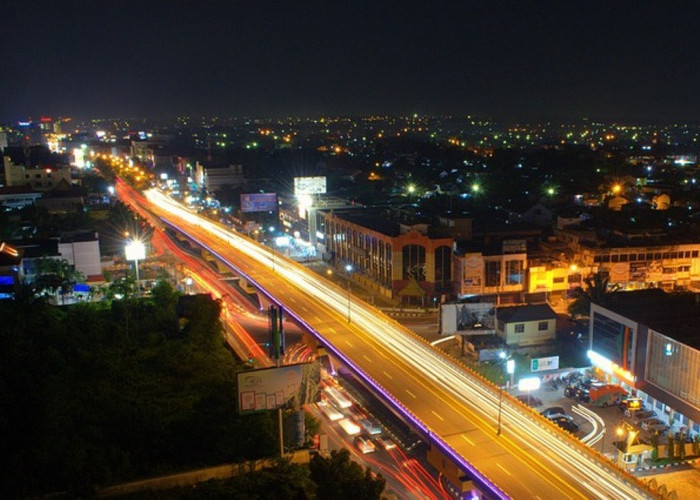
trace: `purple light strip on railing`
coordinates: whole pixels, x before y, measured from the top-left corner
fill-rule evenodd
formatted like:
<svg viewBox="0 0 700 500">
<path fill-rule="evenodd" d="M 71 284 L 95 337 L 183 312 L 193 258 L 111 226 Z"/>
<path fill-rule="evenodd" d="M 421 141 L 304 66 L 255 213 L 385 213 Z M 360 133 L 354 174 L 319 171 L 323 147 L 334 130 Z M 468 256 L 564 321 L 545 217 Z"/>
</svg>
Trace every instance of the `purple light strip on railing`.
<svg viewBox="0 0 700 500">
<path fill-rule="evenodd" d="M 511 498 L 469 463 L 460 455 L 438 436 L 433 433 L 425 424 L 400 402 L 325 338 L 301 317 L 292 311 L 285 307 L 287 314 L 294 318 L 298 324 L 316 337 L 321 343 L 354 372 L 406 418 L 436 446 L 461 468 L 469 472 L 475 481 L 483 488 L 498 498 L 506 499 Z M 167 224 L 185 234 L 198 244 L 217 257 L 229 267 L 256 285 L 259 290 L 272 302 L 283 308 L 283 304 L 237 266 L 233 264 L 220 254 L 180 227 L 171 222 L 161 218 Z"/>
</svg>

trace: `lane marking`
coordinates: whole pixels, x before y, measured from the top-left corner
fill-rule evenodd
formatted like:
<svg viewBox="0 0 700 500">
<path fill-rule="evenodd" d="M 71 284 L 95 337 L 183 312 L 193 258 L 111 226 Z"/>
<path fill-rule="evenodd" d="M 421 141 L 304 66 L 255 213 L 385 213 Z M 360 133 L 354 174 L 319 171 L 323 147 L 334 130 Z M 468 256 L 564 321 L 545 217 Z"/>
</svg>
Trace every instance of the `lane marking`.
<svg viewBox="0 0 700 500">
<path fill-rule="evenodd" d="M 317 322 L 322 322 L 322 319 L 318 316 L 314 316 L 314 317 Z"/>
<path fill-rule="evenodd" d="M 411 390 L 405 389 L 406 392 L 415 399 L 417 399 L 417 396 L 410 391 Z"/>
<path fill-rule="evenodd" d="M 435 411 L 431 410 L 432 413 L 442 421 L 444 421 L 444 418 L 437 413 Z"/>
<path fill-rule="evenodd" d="M 390 379 L 393 380 L 393 376 L 389 374 L 385 371 L 383 371 L 383 374 Z"/>
<path fill-rule="evenodd" d="M 366 360 L 371 363 L 372 362 L 371 357 L 370 359 L 367 355 L 363 355 L 363 358 Z"/>
<path fill-rule="evenodd" d="M 348 346 L 353 347 L 353 344 L 346 339 L 345 342 Z"/>
<path fill-rule="evenodd" d="M 475 444 L 470 438 L 465 435 L 462 434 L 461 437 L 471 445 L 474 446 Z"/>
<path fill-rule="evenodd" d="M 496 463 L 497 466 L 509 476 L 511 476 L 511 473 L 501 465 L 498 463 Z"/>
</svg>

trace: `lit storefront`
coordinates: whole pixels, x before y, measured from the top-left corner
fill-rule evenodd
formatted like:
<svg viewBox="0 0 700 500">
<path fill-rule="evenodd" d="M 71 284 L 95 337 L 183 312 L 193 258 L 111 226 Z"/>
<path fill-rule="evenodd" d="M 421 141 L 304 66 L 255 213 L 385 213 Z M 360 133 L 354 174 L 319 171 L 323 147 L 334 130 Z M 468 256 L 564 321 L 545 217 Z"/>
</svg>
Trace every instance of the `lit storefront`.
<svg viewBox="0 0 700 500">
<path fill-rule="evenodd" d="M 660 415 L 665 415 L 674 427 L 687 426 L 695 432 L 700 432 L 700 352 L 700 303 L 693 294 L 667 294 L 657 289 L 613 294 L 606 307 L 595 304 L 591 305 L 589 355 L 598 378 L 621 385 L 644 400 L 648 406 Z"/>
</svg>

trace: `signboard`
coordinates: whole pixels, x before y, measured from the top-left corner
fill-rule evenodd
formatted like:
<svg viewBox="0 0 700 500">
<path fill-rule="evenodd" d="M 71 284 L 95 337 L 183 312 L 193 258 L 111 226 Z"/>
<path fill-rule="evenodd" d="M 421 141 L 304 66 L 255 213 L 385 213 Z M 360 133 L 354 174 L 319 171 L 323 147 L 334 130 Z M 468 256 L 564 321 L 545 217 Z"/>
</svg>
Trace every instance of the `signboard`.
<svg viewBox="0 0 700 500">
<path fill-rule="evenodd" d="M 241 206 L 241 211 L 245 213 L 258 212 L 273 211 L 277 209 L 277 197 L 276 193 L 254 193 L 250 194 L 240 194 Z"/>
<path fill-rule="evenodd" d="M 449 335 L 457 333 L 484 334 L 492 334 L 495 328 L 495 305 L 491 303 L 482 303 L 442 304 L 440 309 L 441 319 L 441 335 Z"/>
<path fill-rule="evenodd" d="M 266 410 L 272 410 L 283 406 L 295 399 L 295 404 L 301 405 L 313 402 L 318 399 L 320 378 L 319 364 L 315 362 L 237 372 L 238 403 L 239 411 L 242 414 Z"/>
<path fill-rule="evenodd" d="M 322 194 L 326 193 L 326 176 L 318 176 L 316 177 L 294 177 L 294 194 L 297 196 L 307 194 Z"/>
<path fill-rule="evenodd" d="M 555 370 L 559 369 L 559 356 L 554 356 L 550 357 L 537 358 L 531 359 L 530 366 L 530 371 L 534 372 L 550 370 Z"/>
</svg>

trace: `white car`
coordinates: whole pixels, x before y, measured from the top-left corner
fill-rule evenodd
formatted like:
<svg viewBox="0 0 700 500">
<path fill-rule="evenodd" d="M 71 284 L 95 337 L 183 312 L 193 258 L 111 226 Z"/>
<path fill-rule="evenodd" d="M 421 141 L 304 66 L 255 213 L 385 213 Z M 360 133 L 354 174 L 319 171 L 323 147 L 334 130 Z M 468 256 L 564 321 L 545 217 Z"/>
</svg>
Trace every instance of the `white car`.
<svg viewBox="0 0 700 500">
<path fill-rule="evenodd" d="M 642 429 L 648 431 L 656 431 L 661 432 L 665 431 L 668 427 L 666 423 L 661 420 L 657 418 L 650 418 L 643 421 L 641 425 Z"/>
<path fill-rule="evenodd" d="M 376 451 L 376 448 L 373 442 L 368 437 L 358 436 L 355 439 L 355 443 L 361 452 L 365 454 L 371 453 Z"/>
</svg>

